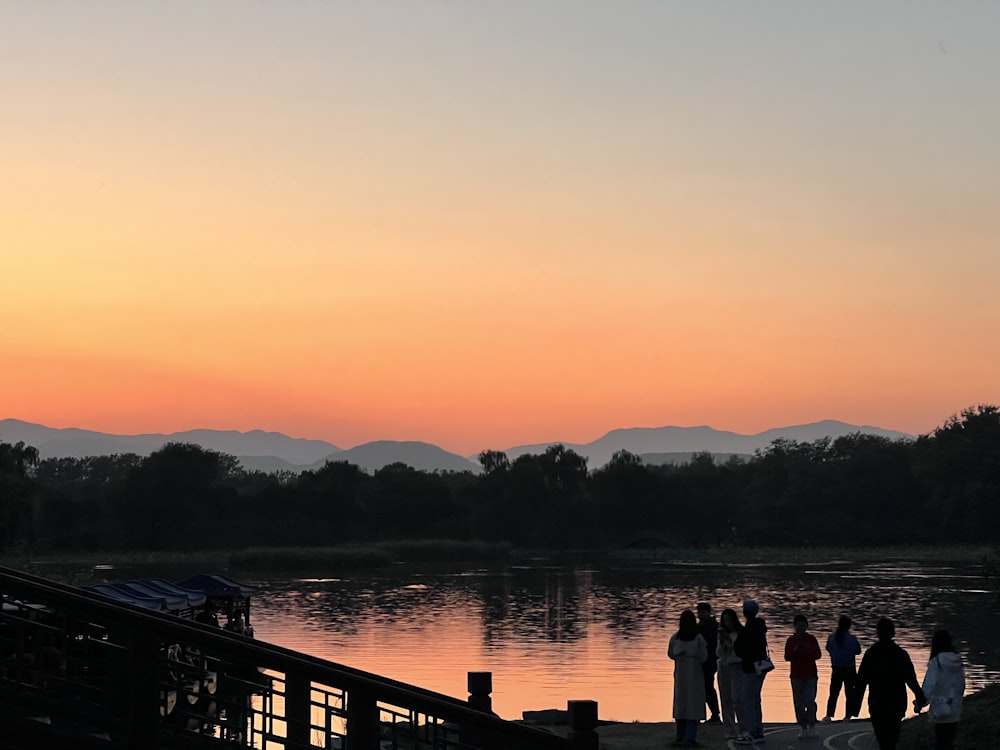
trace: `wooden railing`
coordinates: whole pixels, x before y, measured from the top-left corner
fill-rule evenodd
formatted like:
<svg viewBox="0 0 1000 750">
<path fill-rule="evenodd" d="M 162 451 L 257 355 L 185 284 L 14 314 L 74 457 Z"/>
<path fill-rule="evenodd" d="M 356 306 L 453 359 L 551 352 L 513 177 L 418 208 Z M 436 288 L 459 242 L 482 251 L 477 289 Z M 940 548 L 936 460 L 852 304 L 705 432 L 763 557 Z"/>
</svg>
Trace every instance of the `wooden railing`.
<svg viewBox="0 0 1000 750">
<path fill-rule="evenodd" d="M 551 733 L 501 719 L 464 701 L 167 614 L 160 613 L 0 566 L 0 592 L 4 600 L 0 620 L 0 702 L 6 746 L 127 748 L 254 747 L 279 750 L 332 749 L 355 750 L 482 749 L 567 750 L 572 747 L 596 746 L 596 736 L 581 724 L 574 742 Z M 577 702 L 576 713 L 596 725 L 596 704 Z"/>
</svg>

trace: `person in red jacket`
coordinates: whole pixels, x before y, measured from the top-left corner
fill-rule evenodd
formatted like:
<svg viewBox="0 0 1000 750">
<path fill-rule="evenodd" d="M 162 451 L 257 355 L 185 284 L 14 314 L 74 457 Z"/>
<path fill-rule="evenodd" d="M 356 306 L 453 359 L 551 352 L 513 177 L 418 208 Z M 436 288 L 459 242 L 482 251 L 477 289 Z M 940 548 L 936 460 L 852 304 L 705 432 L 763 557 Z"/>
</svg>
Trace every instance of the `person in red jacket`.
<svg viewBox="0 0 1000 750">
<path fill-rule="evenodd" d="M 817 737 L 815 730 L 817 707 L 816 702 L 818 678 L 817 662 L 822 656 L 819 644 L 814 636 L 807 632 L 808 620 L 803 614 L 797 614 L 793 621 L 795 633 L 786 641 L 784 659 L 790 663 L 790 676 L 792 693 L 797 722 L 801 726 L 800 739 Z"/>
</svg>

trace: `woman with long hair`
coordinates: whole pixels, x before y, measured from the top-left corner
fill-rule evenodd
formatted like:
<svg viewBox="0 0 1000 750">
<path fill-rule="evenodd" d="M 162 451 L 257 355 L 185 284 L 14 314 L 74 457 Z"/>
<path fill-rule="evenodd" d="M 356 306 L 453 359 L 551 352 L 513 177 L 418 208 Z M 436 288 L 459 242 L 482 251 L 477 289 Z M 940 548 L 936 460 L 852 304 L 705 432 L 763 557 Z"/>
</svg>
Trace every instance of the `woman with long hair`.
<svg viewBox="0 0 1000 750">
<path fill-rule="evenodd" d="M 682 747 L 699 747 L 697 732 L 699 722 L 705 719 L 705 683 L 702 665 L 708 658 L 707 644 L 698 631 L 697 619 L 692 611 L 686 609 L 680 614 L 678 631 L 670 638 L 667 655 L 674 661 L 674 681 L 673 714 L 676 726 L 676 738 L 672 745 Z"/>
<path fill-rule="evenodd" d="M 857 695 L 856 683 L 857 681 L 856 658 L 861 652 L 861 647 L 857 638 L 849 632 L 852 626 L 851 618 L 843 614 L 839 619 L 836 630 L 829 635 L 826 642 L 826 651 L 830 654 L 831 664 L 831 680 L 826 712 L 823 722 L 832 722 L 842 686 L 845 696 L 845 722 L 860 713 L 860 701 Z"/>
<path fill-rule="evenodd" d="M 961 659 L 953 646 L 949 630 L 939 630 L 932 637 L 930 659 L 922 686 L 929 706 L 930 721 L 934 724 L 935 736 L 934 750 L 951 750 L 954 746 L 954 742 L 962 711 L 962 704 L 965 687 L 964 671 Z"/>
<path fill-rule="evenodd" d="M 735 643 L 743 627 L 735 610 L 730 608 L 722 611 L 717 636 L 716 652 L 718 659 L 718 680 L 722 718 L 728 739 L 735 739 L 738 735 L 738 719 L 740 712 L 739 706 L 743 688 L 743 672 L 740 658 L 735 651 Z"/>
</svg>

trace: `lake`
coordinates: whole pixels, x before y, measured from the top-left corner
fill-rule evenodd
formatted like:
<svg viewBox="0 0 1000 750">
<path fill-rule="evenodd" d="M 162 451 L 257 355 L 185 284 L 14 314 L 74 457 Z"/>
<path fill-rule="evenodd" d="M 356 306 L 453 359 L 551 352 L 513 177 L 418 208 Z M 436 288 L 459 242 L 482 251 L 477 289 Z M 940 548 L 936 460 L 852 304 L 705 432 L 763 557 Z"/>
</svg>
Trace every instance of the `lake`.
<svg viewBox="0 0 1000 750">
<path fill-rule="evenodd" d="M 777 669 L 768 676 L 763 692 L 765 721 L 794 721 L 786 663 L 781 660 L 794 613 L 804 612 L 821 646 L 843 612 L 852 618 L 863 649 L 873 642 L 876 619 L 887 615 L 897 622 L 897 641 L 909 651 L 921 679 L 927 662 L 931 635 L 939 627 L 948 627 L 962 649 L 970 692 L 1000 678 L 1000 646 L 996 637 L 1000 600 L 976 566 L 909 561 L 861 565 L 845 561 L 803 565 L 717 565 L 674 563 L 616 563 L 557 565 L 539 559 L 528 564 L 485 568 L 405 565 L 336 578 L 256 578 L 233 571 L 229 574 L 260 587 L 252 615 L 257 638 L 464 699 L 467 671 L 493 672 L 493 709 L 504 718 L 520 718 L 522 711 L 565 707 L 568 699 L 598 700 L 601 719 L 650 722 L 671 720 L 672 666 L 665 648 L 681 611 L 704 599 L 712 602 L 716 614 L 750 596 L 760 603 Z M 829 683 L 829 661 L 820 660 L 819 709 L 823 714 Z"/>
</svg>

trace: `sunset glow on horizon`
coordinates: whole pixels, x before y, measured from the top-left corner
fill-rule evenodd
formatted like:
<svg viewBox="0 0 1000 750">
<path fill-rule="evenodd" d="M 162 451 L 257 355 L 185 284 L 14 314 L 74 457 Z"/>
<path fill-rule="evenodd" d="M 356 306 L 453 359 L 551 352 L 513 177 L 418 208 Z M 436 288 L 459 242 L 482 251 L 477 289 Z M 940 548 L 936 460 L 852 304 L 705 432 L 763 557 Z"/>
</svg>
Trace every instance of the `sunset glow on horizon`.
<svg viewBox="0 0 1000 750">
<path fill-rule="evenodd" d="M 923 434 L 972 404 L 1000 402 L 1000 99 L 996 95 L 1000 6 L 628 3 L 289 3 L 225 0 L 215 3 L 17 3 L 0 0 L 0 142 L 4 146 L 0 178 L 0 417 L 126 434 L 207 428 L 275 431 L 349 447 L 376 439 L 426 441 L 461 454 L 547 441 L 588 442 L 615 428 L 702 425 L 744 433 L 828 419 Z"/>
</svg>

